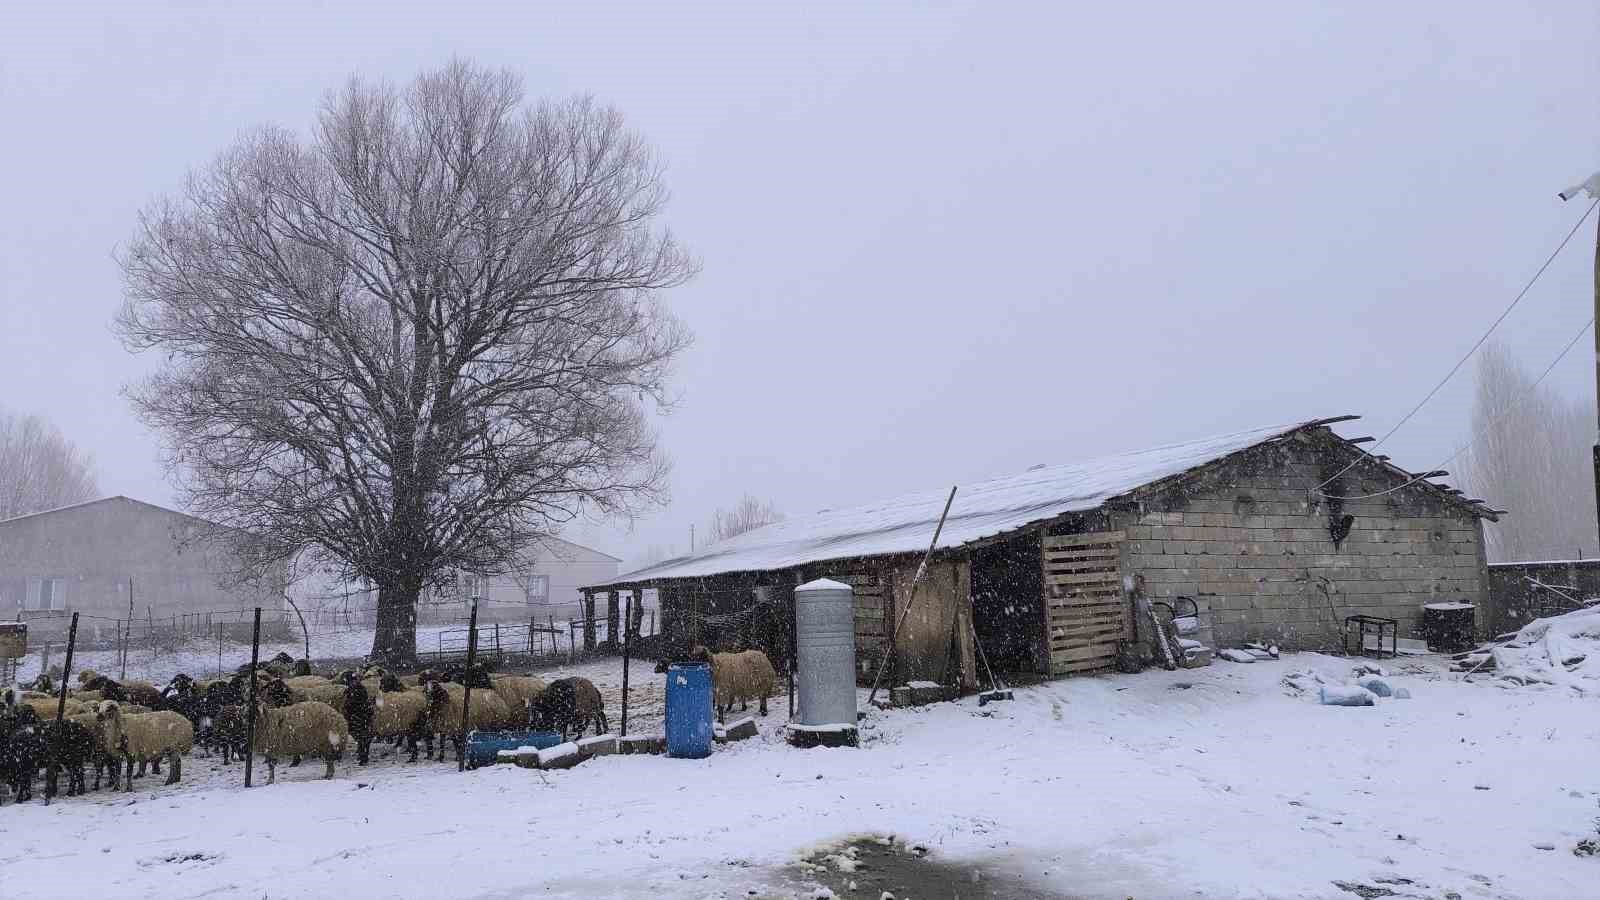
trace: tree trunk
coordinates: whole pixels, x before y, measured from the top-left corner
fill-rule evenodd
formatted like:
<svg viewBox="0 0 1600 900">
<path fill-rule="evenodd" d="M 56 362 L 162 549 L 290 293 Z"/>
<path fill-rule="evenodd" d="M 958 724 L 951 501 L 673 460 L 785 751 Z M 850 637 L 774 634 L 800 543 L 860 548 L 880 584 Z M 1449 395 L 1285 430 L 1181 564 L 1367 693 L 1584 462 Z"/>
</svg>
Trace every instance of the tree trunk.
<svg viewBox="0 0 1600 900">
<path fill-rule="evenodd" d="M 376 613 L 376 627 L 371 655 L 374 661 L 396 666 L 410 666 L 416 663 L 416 606 L 420 587 L 407 588 L 397 585 L 380 585 Z"/>
</svg>

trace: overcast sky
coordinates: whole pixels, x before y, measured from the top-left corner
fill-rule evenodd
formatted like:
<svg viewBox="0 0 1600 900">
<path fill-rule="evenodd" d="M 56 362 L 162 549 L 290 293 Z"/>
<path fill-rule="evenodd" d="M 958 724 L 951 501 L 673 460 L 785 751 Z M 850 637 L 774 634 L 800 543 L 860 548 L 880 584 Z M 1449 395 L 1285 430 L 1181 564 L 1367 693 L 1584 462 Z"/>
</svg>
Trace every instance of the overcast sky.
<svg viewBox="0 0 1600 900">
<path fill-rule="evenodd" d="M 1554 194 L 1600 167 L 1600 6 L 1589 0 L 1532 4 L 1141 4 L 640 4 L 278 3 L 222 4 L 31 4 L 8 12 L 0 44 L 0 406 L 47 415 L 97 459 L 103 490 L 170 505 L 157 439 L 134 419 L 118 390 L 155 361 L 126 355 L 108 329 L 121 292 L 112 251 L 131 235 L 135 212 L 248 129 L 268 122 L 304 131 L 323 93 L 353 73 L 402 81 L 457 54 L 519 71 L 535 96 L 589 92 L 617 106 L 669 159 L 670 225 L 703 257 L 703 275 L 667 300 L 698 335 L 676 379 L 683 402 L 660 429 L 675 464 L 672 505 L 634 523 L 586 524 L 567 536 L 632 560 L 653 544 L 687 551 L 688 527 L 749 490 L 795 514 L 1110 452 L 1269 424 L 1354 412 L 1368 417 L 1345 434 L 1382 434 L 1467 349 L 1583 212 Z M 1590 315 L 1593 229 L 1587 226 L 1502 330 L 1529 366 L 1541 370 Z M 1428 469 L 1466 437 L 1470 379 L 1460 378 L 1386 446 L 1400 464 Z M 1580 344 L 1554 378 L 1569 396 L 1593 401 L 1589 346 Z"/>
</svg>

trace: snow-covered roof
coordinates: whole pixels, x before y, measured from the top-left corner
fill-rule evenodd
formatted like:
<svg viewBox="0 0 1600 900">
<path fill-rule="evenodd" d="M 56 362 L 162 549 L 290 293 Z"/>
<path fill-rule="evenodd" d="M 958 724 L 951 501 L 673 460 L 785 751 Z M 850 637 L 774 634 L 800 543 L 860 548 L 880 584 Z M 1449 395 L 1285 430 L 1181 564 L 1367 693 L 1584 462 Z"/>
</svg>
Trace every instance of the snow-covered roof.
<svg viewBox="0 0 1600 900">
<path fill-rule="evenodd" d="M 937 546 L 941 549 L 953 548 L 1068 513 L 1096 509 L 1108 500 L 1325 420 L 1255 429 L 1064 465 L 1035 467 L 1025 472 L 959 486 Z M 948 494 L 946 489 L 907 495 L 870 504 L 784 520 L 712 545 L 696 554 L 664 561 L 590 587 L 602 587 L 666 579 L 701 577 L 738 572 L 778 570 L 816 562 L 927 550 Z"/>
</svg>

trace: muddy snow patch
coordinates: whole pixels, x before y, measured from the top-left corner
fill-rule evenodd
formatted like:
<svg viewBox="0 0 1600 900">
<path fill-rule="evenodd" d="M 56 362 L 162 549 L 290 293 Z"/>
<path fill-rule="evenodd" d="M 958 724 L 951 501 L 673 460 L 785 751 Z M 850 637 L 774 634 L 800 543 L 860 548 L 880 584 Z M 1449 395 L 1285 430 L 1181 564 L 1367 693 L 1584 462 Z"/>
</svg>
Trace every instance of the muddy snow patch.
<svg viewBox="0 0 1600 900">
<path fill-rule="evenodd" d="M 137 864 L 144 869 L 161 868 L 183 870 L 208 867 L 225 858 L 225 854 L 193 851 L 191 852 L 177 852 L 139 860 Z"/>
</svg>

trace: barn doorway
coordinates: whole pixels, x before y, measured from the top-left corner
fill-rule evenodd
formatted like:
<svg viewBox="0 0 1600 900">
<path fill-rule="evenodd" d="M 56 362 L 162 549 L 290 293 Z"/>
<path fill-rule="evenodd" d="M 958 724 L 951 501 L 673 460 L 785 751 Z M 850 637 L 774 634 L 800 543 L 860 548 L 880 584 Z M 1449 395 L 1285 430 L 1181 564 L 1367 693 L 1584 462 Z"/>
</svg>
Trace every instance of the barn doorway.
<svg viewBox="0 0 1600 900">
<path fill-rule="evenodd" d="M 971 585 L 974 623 L 977 639 L 990 665 L 999 673 L 1040 675 L 1049 674 L 1049 660 L 1044 631 L 1044 594 L 1039 541 L 1036 533 L 975 549 L 971 559 Z"/>
</svg>

